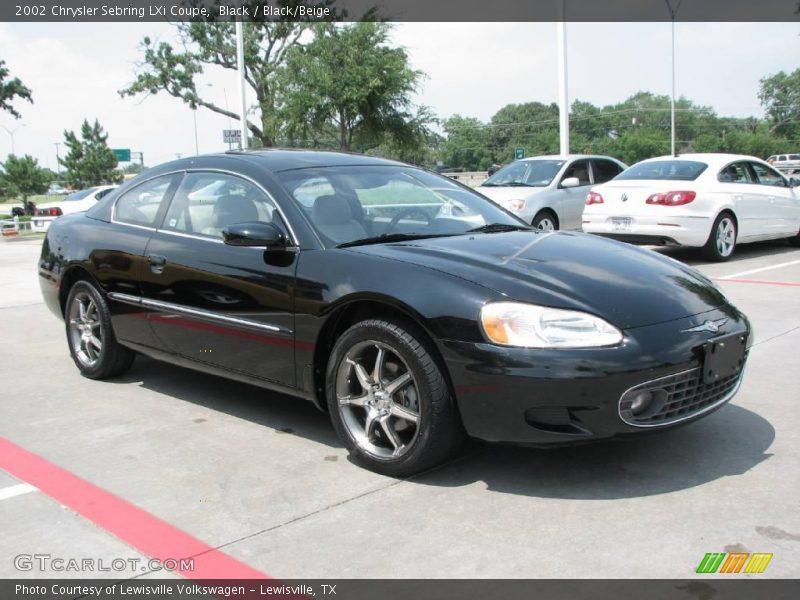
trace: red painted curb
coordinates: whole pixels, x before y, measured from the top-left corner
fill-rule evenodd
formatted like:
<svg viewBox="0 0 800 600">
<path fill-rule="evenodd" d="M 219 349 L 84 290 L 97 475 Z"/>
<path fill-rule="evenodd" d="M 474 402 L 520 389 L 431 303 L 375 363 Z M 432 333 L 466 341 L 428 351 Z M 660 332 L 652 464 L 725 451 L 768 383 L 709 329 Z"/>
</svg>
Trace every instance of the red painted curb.
<svg viewBox="0 0 800 600">
<path fill-rule="evenodd" d="M 87 519 L 149 557 L 163 561 L 169 559 L 194 558 L 193 570 L 177 570 L 173 572 L 192 580 L 233 579 L 271 579 L 271 577 L 237 560 L 111 493 L 0 437 L 0 467 L 15 477 L 36 487 L 43 493 Z"/>
</svg>

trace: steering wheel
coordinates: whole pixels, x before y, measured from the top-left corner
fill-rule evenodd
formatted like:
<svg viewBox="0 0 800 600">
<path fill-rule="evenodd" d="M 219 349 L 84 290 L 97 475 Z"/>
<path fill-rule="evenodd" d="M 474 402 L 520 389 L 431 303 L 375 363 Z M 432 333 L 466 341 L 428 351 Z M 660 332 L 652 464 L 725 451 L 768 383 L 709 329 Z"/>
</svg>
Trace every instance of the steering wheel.
<svg viewBox="0 0 800 600">
<path fill-rule="evenodd" d="M 387 231 L 393 231 L 401 219 L 414 215 L 419 215 L 423 216 L 426 222 L 426 226 L 429 226 L 431 222 L 431 218 L 429 214 L 421 208 L 417 207 L 410 207 L 402 210 L 392 218 L 387 228 Z"/>
</svg>

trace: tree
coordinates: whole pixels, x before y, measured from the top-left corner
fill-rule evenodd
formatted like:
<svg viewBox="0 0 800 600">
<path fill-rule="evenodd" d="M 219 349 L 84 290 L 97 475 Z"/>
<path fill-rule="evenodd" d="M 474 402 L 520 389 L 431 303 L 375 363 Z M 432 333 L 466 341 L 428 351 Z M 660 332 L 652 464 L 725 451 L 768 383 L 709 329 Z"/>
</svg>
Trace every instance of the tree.
<svg viewBox="0 0 800 600">
<path fill-rule="evenodd" d="M 782 71 L 771 76 L 765 77 L 760 80 L 760 88 L 758 96 L 765 109 L 766 115 L 770 123 L 770 132 L 792 139 L 800 138 L 800 67 L 789 74 Z"/>
<path fill-rule="evenodd" d="M 178 47 L 146 37 L 142 41 L 143 61 L 137 65 L 136 79 L 126 88 L 119 91 L 122 97 L 143 94 L 153 95 L 163 92 L 182 100 L 193 109 L 200 106 L 237 120 L 240 116 L 234 111 L 210 101 L 207 93 L 199 88 L 196 78 L 208 68 L 237 70 L 235 27 L 233 22 L 186 22 L 176 24 L 179 38 Z M 247 127 L 255 141 L 265 147 L 273 146 L 280 133 L 281 123 L 276 114 L 279 103 L 275 87 L 276 72 L 283 63 L 288 51 L 298 44 L 309 23 L 301 21 L 271 21 L 269 17 L 260 17 L 254 22 L 244 22 L 245 79 L 251 90 L 250 97 L 256 98 L 256 121 L 248 116 Z M 329 8 L 334 19 L 347 15 L 344 11 L 337 12 L 333 7 L 334 0 L 315 0 L 311 3 L 300 0 L 278 0 L 270 4 L 277 8 L 291 8 L 299 6 Z M 255 11 L 265 3 L 255 0 L 249 0 L 242 3 L 250 15 L 263 14 L 263 10 Z M 364 18 L 371 18 L 373 11 L 369 11 Z M 198 4 L 205 0 L 193 0 Z"/>
<path fill-rule="evenodd" d="M 0 60 L 0 111 L 4 111 L 9 113 L 16 118 L 20 118 L 20 114 L 13 108 L 12 103 L 15 98 L 26 100 L 32 104 L 32 99 L 31 90 L 24 85 L 18 77 L 9 78 L 9 71 L 5 64 L 5 60 Z"/>
<path fill-rule="evenodd" d="M 118 161 L 107 145 L 107 135 L 97 120 L 91 125 L 85 119 L 81 128 L 81 139 L 72 131 L 65 130 L 64 134 L 67 152 L 64 158 L 59 159 L 60 164 L 66 169 L 65 177 L 68 184 L 76 188 L 83 188 L 101 184 L 122 181 L 122 175 L 116 168 Z"/>
<path fill-rule="evenodd" d="M 462 168 L 469 171 L 485 170 L 494 163 L 495 159 L 490 147 L 488 129 L 479 119 L 454 115 L 444 121 L 442 125 L 447 138 L 441 145 L 440 155 L 444 166 Z"/>
<path fill-rule="evenodd" d="M 27 214 L 29 206 L 28 197 L 35 194 L 41 194 L 46 192 L 51 181 L 48 172 L 39 165 L 36 159 L 28 155 L 21 157 L 9 155 L 3 164 L 0 173 L 1 186 L 7 195 L 14 197 L 21 197 Z"/>
<path fill-rule="evenodd" d="M 280 70 L 279 83 L 283 100 L 281 115 L 287 124 L 288 139 L 334 136 L 340 150 L 365 149 L 379 145 L 389 136 L 397 146 L 415 146 L 425 134 L 427 125 L 432 119 L 427 109 L 413 107 L 411 97 L 423 74 L 410 68 L 406 52 L 401 48 L 387 47 L 390 26 L 386 23 L 360 22 L 350 25 L 318 24 L 314 26 L 315 37 L 309 44 L 288 50 L 285 66 Z"/>
</svg>

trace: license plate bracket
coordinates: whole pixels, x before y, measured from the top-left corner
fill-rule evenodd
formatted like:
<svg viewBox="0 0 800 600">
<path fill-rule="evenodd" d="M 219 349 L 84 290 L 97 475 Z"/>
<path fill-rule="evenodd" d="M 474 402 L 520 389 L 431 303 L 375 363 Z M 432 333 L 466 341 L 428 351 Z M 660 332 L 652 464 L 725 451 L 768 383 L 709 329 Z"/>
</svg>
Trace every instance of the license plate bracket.
<svg viewBox="0 0 800 600">
<path fill-rule="evenodd" d="M 613 231 L 630 231 L 632 224 L 632 218 L 628 217 L 612 217 L 611 222 Z"/>
<path fill-rule="evenodd" d="M 709 340 L 704 345 L 703 383 L 712 383 L 735 374 L 740 371 L 743 366 L 746 348 L 746 334 L 734 334 Z"/>
</svg>

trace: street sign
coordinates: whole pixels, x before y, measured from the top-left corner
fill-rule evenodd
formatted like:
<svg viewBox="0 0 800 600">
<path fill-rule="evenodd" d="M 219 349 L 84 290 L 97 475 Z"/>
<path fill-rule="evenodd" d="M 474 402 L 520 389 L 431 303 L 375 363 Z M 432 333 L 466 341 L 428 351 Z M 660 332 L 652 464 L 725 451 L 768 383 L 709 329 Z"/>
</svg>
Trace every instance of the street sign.
<svg viewBox="0 0 800 600">
<path fill-rule="evenodd" d="M 237 129 L 223 129 L 223 139 L 224 143 L 231 144 L 241 144 L 241 130 Z"/>
<path fill-rule="evenodd" d="M 131 159 L 131 150 L 127 148 L 123 149 L 112 149 L 112 153 L 113 152 L 118 162 L 129 162 Z"/>
<path fill-rule="evenodd" d="M 524 158 L 525 156 L 525 149 L 522 147 L 516 147 L 515 150 L 515 160 L 519 160 Z"/>
</svg>

